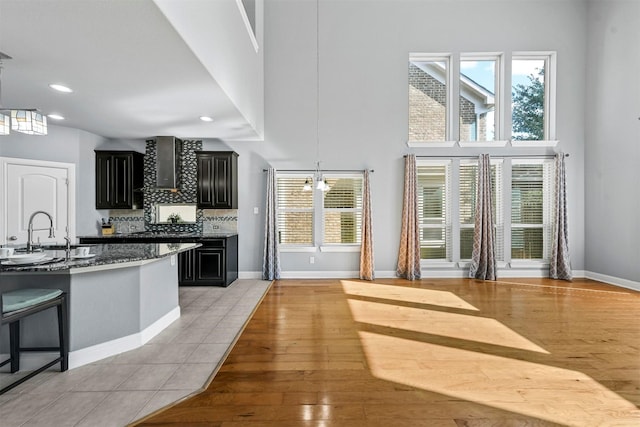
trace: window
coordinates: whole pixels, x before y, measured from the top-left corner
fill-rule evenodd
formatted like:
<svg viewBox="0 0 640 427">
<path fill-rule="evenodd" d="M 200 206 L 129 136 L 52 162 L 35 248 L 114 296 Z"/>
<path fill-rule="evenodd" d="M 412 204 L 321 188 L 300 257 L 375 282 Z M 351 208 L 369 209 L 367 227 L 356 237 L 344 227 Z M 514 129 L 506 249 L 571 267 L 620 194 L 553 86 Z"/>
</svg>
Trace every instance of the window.
<svg viewBox="0 0 640 427">
<path fill-rule="evenodd" d="M 451 256 L 450 232 L 450 199 L 449 195 L 451 162 L 419 161 L 417 165 L 418 195 L 418 202 L 420 237 L 420 249 L 421 259 L 436 260 L 450 260 Z"/>
<path fill-rule="evenodd" d="M 472 258 L 475 216 L 477 181 L 477 161 L 462 161 L 460 165 L 459 174 L 459 209 L 460 231 L 460 260 L 469 260 Z M 502 211 L 503 207 L 502 198 L 502 159 L 491 159 L 491 168 L 492 212 L 493 210 L 495 229 L 495 240 L 496 260 L 504 260 L 503 241 L 503 232 L 504 228 Z"/>
<path fill-rule="evenodd" d="M 520 160 L 514 161 L 512 166 L 511 195 L 511 258 L 515 260 L 523 259 L 532 260 L 548 260 L 551 247 L 552 207 L 552 190 L 554 178 L 553 161 Z"/>
<path fill-rule="evenodd" d="M 493 141 L 497 139 L 497 120 L 498 116 L 496 111 L 497 103 L 497 89 L 499 85 L 499 56 L 468 56 L 461 56 L 460 64 L 459 101 L 459 141 Z"/>
<path fill-rule="evenodd" d="M 553 159 L 513 159 L 506 161 L 500 158 L 492 158 L 491 163 L 492 206 L 494 215 L 495 247 L 496 260 L 535 266 L 549 260 L 551 246 L 553 203 L 553 189 L 555 172 Z M 417 161 L 418 199 L 418 210 L 420 234 L 420 259 L 452 268 L 457 261 L 461 267 L 472 258 L 475 217 L 477 177 L 478 164 L 476 159 L 421 160 Z M 511 192 L 511 205 L 505 205 L 504 200 Z M 503 174 L 511 177 L 511 181 L 503 182 Z M 510 223 L 504 218 L 510 209 Z"/>
<path fill-rule="evenodd" d="M 277 210 L 278 238 L 279 243 L 283 245 L 302 246 L 308 246 L 313 245 L 313 239 L 314 235 L 313 230 L 314 218 L 313 199 L 314 191 L 303 191 L 306 176 L 286 175 L 278 174 L 277 179 Z"/>
<path fill-rule="evenodd" d="M 408 81 L 409 85 L 409 146 L 417 147 L 454 146 L 456 137 L 460 147 L 477 146 L 506 146 L 505 138 L 510 137 L 513 146 L 555 146 L 555 52 L 513 52 L 511 56 L 500 53 L 462 53 L 458 56 L 450 54 L 420 53 L 411 53 L 409 59 Z M 507 104 L 510 96 L 505 91 L 506 79 L 503 71 L 511 58 L 511 105 Z M 508 114 L 511 114 L 511 130 L 508 126 Z"/>
<path fill-rule="evenodd" d="M 409 63 L 409 141 L 446 141 L 449 136 L 448 128 L 449 80 L 449 57 L 411 56 Z"/>
<path fill-rule="evenodd" d="M 279 240 L 282 251 L 315 251 L 317 246 L 323 246 L 322 250 L 335 251 L 344 251 L 359 250 L 361 238 L 363 195 L 363 174 L 326 174 L 322 177 L 329 187 L 329 191 L 321 191 L 314 188 L 305 191 L 305 184 L 313 181 L 310 175 L 291 173 L 277 173 L 277 217 Z"/>
<path fill-rule="evenodd" d="M 555 96 L 554 89 L 554 75 L 553 70 L 555 63 L 555 55 L 549 54 L 514 54 L 512 58 L 512 121 L 511 138 L 515 141 L 539 141 L 555 139 L 555 130 L 553 109 Z"/>
<path fill-rule="evenodd" d="M 362 175 L 357 176 L 347 176 L 337 177 L 325 176 L 327 183 L 330 187 L 329 191 L 323 193 L 323 244 L 361 244 L 362 207 L 363 197 L 362 191 L 363 183 Z"/>
</svg>

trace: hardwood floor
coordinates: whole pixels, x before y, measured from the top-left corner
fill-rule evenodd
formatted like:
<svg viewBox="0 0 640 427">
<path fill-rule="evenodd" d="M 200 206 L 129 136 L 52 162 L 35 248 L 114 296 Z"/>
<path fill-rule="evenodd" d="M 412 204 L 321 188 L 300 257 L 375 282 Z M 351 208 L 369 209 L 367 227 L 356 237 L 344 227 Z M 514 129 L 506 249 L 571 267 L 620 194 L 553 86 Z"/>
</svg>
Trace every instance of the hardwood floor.
<svg viewBox="0 0 640 427">
<path fill-rule="evenodd" d="M 411 282 L 392 278 L 367 282 L 355 280 L 281 280 L 274 284 L 212 382 L 204 391 L 142 421 L 137 425 L 226 426 L 543 426 L 562 425 L 583 426 L 640 426 L 640 293 L 581 279 L 571 283 L 542 279 L 485 282 L 466 279 L 427 279 Z"/>
</svg>

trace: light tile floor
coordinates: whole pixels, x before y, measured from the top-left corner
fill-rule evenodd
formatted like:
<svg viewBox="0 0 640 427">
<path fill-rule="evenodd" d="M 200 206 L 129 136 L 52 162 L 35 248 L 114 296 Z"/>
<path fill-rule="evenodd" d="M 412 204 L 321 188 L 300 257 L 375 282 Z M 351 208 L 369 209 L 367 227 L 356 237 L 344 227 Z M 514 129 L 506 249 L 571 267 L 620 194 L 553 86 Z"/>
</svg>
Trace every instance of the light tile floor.
<svg viewBox="0 0 640 427">
<path fill-rule="evenodd" d="M 268 290 L 272 282 L 257 280 L 237 280 L 228 287 L 181 287 L 179 294 L 181 317 L 157 336 L 140 348 L 62 373 L 53 370 L 42 373 L 0 397 L 0 427 L 27 426 L 124 426 L 197 391 L 205 385 L 212 374 L 219 367 L 249 318 Z"/>
</svg>

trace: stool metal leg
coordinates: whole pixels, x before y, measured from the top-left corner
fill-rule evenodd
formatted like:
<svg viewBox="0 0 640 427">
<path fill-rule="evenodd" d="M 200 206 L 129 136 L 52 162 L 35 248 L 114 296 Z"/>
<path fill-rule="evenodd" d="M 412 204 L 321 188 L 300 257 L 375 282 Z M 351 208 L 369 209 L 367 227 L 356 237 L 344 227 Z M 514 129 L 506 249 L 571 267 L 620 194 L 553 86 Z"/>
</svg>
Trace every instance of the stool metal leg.
<svg viewBox="0 0 640 427">
<path fill-rule="evenodd" d="M 60 368 L 62 372 L 68 370 L 68 350 L 67 327 L 67 309 L 66 300 L 65 296 L 62 296 L 62 303 L 57 307 L 58 321 L 59 338 L 60 356 Z"/>
<path fill-rule="evenodd" d="M 11 319 L 3 318 L 9 326 L 10 344 L 10 359 L 1 362 L 0 367 L 11 362 L 11 373 L 19 372 L 19 367 L 20 351 L 44 351 L 59 350 L 60 355 L 55 359 L 15 381 L 6 386 L 0 390 L 0 396 L 38 374 L 60 362 L 60 371 L 68 371 L 68 319 L 67 315 L 68 311 L 66 304 L 66 295 L 63 294 L 54 300 L 42 304 L 29 312 L 18 313 Z M 36 313 L 37 309 L 44 310 L 57 305 L 58 332 L 59 338 L 59 347 L 20 348 L 20 318 Z M 19 315 L 18 319 L 14 318 Z"/>
<path fill-rule="evenodd" d="M 19 371 L 20 365 L 20 320 L 17 320 L 9 324 L 10 344 L 10 356 L 11 360 L 10 371 L 12 373 Z"/>
</svg>

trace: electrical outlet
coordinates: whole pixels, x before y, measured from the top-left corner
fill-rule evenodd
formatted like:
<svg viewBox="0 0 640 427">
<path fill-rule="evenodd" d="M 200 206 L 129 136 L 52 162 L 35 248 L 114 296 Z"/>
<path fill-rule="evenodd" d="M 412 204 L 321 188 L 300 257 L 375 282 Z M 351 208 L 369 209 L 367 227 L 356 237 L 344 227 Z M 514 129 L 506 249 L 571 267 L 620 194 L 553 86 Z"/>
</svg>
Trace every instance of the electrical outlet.
<svg viewBox="0 0 640 427">
<path fill-rule="evenodd" d="M 315 262 L 315 258 L 314 256 L 310 256 L 309 258 L 309 262 L 310 264 L 314 264 Z"/>
</svg>

